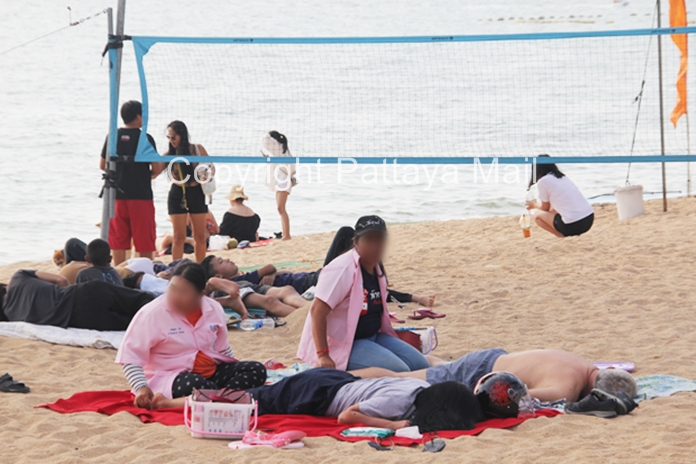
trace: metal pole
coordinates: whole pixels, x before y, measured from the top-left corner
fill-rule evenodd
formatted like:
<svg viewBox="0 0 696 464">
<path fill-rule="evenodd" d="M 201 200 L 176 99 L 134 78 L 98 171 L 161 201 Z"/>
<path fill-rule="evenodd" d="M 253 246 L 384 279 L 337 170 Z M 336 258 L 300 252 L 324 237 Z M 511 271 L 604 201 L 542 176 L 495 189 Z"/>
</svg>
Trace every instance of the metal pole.
<svg viewBox="0 0 696 464">
<path fill-rule="evenodd" d="M 685 114 L 686 118 L 686 122 L 687 144 L 687 154 L 691 155 L 690 144 L 690 125 L 689 116 L 688 112 Z M 691 197 L 691 169 L 690 171 L 691 163 L 687 161 L 687 197 Z"/>
<path fill-rule="evenodd" d="M 101 229 L 101 239 L 108 240 L 110 218 L 114 217 L 115 203 L 115 190 L 111 184 L 115 176 L 116 164 L 114 160 L 117 155 L 118 108 L 119 98 L 122 48 L 110 48 L 108 52 L 110 85 L 110 114 L 109 133 L 107 145 L 107 177 L 104 190 Z M 113 16 L 111 7 L 107 10 L 108 22 L 109 43 L 117 43 L 124 34 L 125 8 L 125 0 L 119 0 L 118 4 L 115 35 L 113 31 Z"/>
<path fill-rule="evenodd" d="M 663 89 L 662 54 L 662 35 L 658 35 L 657 39 L 658 43 L 658 67 L 660 119 L 661 156 L 665 156 L 664 120 Z M 667 212 L 667 198 L 666 175 L 666 165 L 663 161 L 661 164 L 662 183 L 663 203 L 663 211 Z M 661 1 L 657 0 L 657 29 L 661 28 Z"/>
<path fill-rule="evenodd" d="M 110 121 L 110 126 L 107 142 L 107 150 L 105 180 L 102 192 L 102 200 L 101 239 L 108 240 L 110 218 L 112 217 L 110 209 L 114 199 L 113 192 L 110 181 L 111 173 L 111 163 L 110 158 L 112 154 L 111 141 L 114 137 L 111 127 L 113 121 Z M 110 43 L 113 35 L 113 10 L 109 7 L 107 10 L 107 17 L 108 39 Z M 110 81 L 114 66 L 113 57 L 109 50 L 108 56 Z M 110 116 L 113 120 L 113 108 L 110 108 Z"/>
</svg>

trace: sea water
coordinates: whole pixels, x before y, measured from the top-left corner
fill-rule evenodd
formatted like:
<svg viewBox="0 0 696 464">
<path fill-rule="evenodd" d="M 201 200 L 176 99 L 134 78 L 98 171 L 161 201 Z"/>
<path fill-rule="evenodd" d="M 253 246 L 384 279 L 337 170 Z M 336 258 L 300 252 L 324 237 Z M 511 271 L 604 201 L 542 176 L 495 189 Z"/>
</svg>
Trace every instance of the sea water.
<svg viewBox="0 0 696 464">
<path fill-rule="evenodd" d="M 101 218 L 99 154 L 108 128 L 108 80 L 106 63 L 100 55 L 106 41 L 106 15 L 101 16 L 0 56 L 0 265 L 22 260 L 45 260 L 72 235 L 87 241 L 100 235 L 95 225 Z M 300 1 L 260 0 L 240 2 L 165 0 L 131 1 L 127 4 L 126 33 L 133 35 L 218 36 L 340 36 L 488 34 L 645 28 L 653 26 L 653 0 L 618 2 L 604 0 L 567 2 L 500 0 L 477 2 L 466 0 L 417 1 L 379 0 L 308 0 Z M 293 235 L 332 230 L 355 221 L 361 214 L 380 214 L 390 223 L 399 223 L 519 214 L 523 208 L 527 178 L 521 166 L 518 176 L 500 166 L 499 176 L 484 182 L 474 176 L 488 173 L 489 167 L 478 173 L 473 166 L 421 166 L 410 168 L 379 165 L 364 183 L 367 168 L 360 166 L 350 174 L 349 167 L 323 166 L 323 182 L 300 177 L 300 184 L 293 191 L 288 203 Z M 0 51 L 69 24 L 67 3 L 48 0 L 29 0 L 20 2 L 3 1 L 0 29 Z M 607 194 L 624 185 L 627 165 L 565 165 L 561 166 L 588 197 Z M 265 235 L 281 230 L 273 195 L 261 182 L 246 182 L 247 202 L 262 216 L 261 233 Z M 121 100 L 140 97 L 132 50 L 127 44 L 124 50 Z M 662 189 L 659 164 L 632 166 L 631 183 L 642 184 L 648 193 Z M 167 182 L 163 177 L 154 183 L 159 234 L 169 229 L 166 211 Z M 116 2 L 70 1 L 73 22 L 109 6 L 116 7 Z M 686 167 L 682 164 L 667 164 L 669 191 L 686 193 Z M 220 189 L 211 208 L 220 221 L 226 208 L 223 192 L 240 179 L 232 177 Z M 669 90 L 665 105 L 669 113 L 673 104 L 675 76 L 664 77 Z M 149 129 L 163 144 L 163 130 Z M 674 46 L 667 39 L 664 47 Z"/>
</svg>

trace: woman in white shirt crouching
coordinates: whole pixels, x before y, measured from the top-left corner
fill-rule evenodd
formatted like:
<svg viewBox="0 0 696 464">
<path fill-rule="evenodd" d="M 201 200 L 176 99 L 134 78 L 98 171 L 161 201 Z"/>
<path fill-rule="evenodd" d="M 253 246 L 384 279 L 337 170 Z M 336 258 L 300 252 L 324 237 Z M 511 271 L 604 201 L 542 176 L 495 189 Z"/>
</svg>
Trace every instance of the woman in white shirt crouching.
<svg viewBox="0 0 696 464">
<path fill-rule="evenodd" d="M 593 208 L 574 183 L 554 164 L 537 164 L 529 184 L 530 188 L 535 182 L 538 187 L 539 201 L 527 201 L 527 209 L 532 210 L 536 223 L 543 229 L 559 237 L 577 236 L 589 231 L 593 224 L 594 218 L 594 212 Z M 540 157 L 548 157 L 548 155 L 540 155 Z"/>
</svg>

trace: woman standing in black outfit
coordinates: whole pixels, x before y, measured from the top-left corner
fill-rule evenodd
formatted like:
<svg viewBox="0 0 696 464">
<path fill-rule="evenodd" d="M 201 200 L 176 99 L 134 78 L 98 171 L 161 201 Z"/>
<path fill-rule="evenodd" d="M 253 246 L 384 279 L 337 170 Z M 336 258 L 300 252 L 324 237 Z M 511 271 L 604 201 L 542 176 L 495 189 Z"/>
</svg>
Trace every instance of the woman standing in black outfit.
<svg viewBox="0 0 696 464">
<path fill-rule="evenodd" d="M 200 176 L 209 170 L 198 169 L 198 163 L 180 162 L 169 164 L 168 170 L 169 176 L 173 181 L 168 198 L 168 210 L 173 228 L 172 260 L 182 259 L 186 240 L 187 213 L 190 215 L 194 241 L 194 250 L 196 261 L 201 262 L 205 256 L 207 250 L 206 239 L 206 216 L 208 212 L 205 195 L 199 182 Z M 188 129 L 182 121 L 172 121 L 167 128 L 167 137 L 169 141 L 168 156 L 209 156 L 203 145 L 190 144 Z"/>
</svg>

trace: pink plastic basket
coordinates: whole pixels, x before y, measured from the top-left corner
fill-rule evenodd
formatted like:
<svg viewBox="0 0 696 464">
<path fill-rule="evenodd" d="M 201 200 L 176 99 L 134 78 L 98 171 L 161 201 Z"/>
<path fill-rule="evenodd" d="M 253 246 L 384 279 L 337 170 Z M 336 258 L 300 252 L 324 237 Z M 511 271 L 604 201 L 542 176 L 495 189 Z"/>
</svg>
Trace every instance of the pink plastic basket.
<svg viewBox="0 0 696 464">
<path fill-rule="evenodd" d="M 205 402 L 197 402 L 187 396 L 184 408 L 184 421 L 193 438 L 238 439 L 242 439 L 245 433 L 256 428 L 258 421 L 258 405 L 254 400 L 249 404 Z"/>
</svg>

